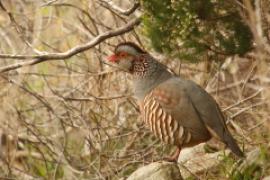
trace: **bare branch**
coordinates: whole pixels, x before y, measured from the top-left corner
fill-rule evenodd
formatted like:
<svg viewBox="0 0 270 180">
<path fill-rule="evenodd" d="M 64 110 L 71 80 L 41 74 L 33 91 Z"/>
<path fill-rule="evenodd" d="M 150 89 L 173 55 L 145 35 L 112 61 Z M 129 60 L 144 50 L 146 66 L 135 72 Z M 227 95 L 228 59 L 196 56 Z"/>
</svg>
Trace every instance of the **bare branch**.
<svg viewBox="0 0 270 180">
<path fill-rule="evenodd" d="M 231 105 L 222 110 L 222 111 L 226 111 L 236 106 L 238 106 L 238 105 L 243 103 L 257 96 L 261 93 L 263 89 L 261 89 L 257 91 L 250 96 L 239 101 L 234 104 Z"/>
<path fill-rule="evenodd" d="M 68 101 L 87 101 L 102 100 L 110 100 L 123 98 L 127 98 L 131 96 L 132 95 L 127 94 L 129 95 L 122 95 L 107 97 L 98 97 L 94 96 L 87 98 L 79 98 L 65 97 L 61 97 Z"/>
<path fill-rule="evenodd" d="M 20 55 L 4 54 L 0 54 L 0 58 L 21 59 L 34 59 L 24 62 L 17 63 L 6 66 L 0 68 L 0 73 L 6 72 L 8 71 L 17 69 L 22 67 L 36 64 L 47 61 L 56 60 L 61 60 L 69 58 L 77 54 L 85 51 L 93 47 L 107 39 L 116 36 L 126 33 L 134 29 L 134 27 L 140 24 L 140 18 L 136 18 L 131 21 L 124 26 L 118 28 L 114 30 L 108 31 L 104 33 L 99 35 L 90 41 L 88 43 L 76 46 L 63 53 L 54 53 L 39 55 Z"/>
<path fill-rule="evenodd" d="M 113 11 L 119 14 L 123 15 L 128 16 L 134 12 L 140 5 L 139 2 L 135 2 L 132 7 L 126 10 L 122 9 L 122 8 L 116 5 L 111 1 L 103 0 L 99 0 L 98 3 L 104 7 Z"/>
<path fill-rule="evenodd" d="M 51 0 L 41 5 L 41 7 L 49 6 L 50 5 L 56 2 L 57 1 L 59 0 Z"/>
</svg>

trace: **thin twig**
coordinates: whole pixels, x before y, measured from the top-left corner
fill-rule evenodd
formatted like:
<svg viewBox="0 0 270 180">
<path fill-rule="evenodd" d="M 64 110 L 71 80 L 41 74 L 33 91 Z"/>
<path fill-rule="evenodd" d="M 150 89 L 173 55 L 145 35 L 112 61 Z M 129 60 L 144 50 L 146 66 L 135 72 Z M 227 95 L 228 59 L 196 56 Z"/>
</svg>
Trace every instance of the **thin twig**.
<svg viewBox="0 0 270 180">
<path fill-rule="evenodd" d="M 242 109 L 234 114 L 230 116 L 229 120 L 230 118 L 230 120 L 226 122 L 229 123 L 229 121 L 230 121 L 237 116 L 246 111 L 257 106 L 259 106 L 267 103 L 264 101 L 259 102 L 257 103 Z"/>
<path fill-rule="evenodd" d="M 56 60 L 61 60 L 69 58 L 77 54 L 85 51 L 93 47 L 109 38 L 116 36 L 121 35 L 130 31 L 134 29 L 134 27 L 140 24 L 140 18 L 136 18 L 131 21 L 125 25 L 114 30 L 108 31 L 104 33 L 99 35 L 87 43 L 86 44 L 78 45 L 72 48 L 65 52 L 61 53 L 51 53 L 40 55 L 20 55 L 4 54 L 0 54 L 0 58 L 21 59 L 34 59 L 24 62 L 17 63 L 5 66 L 0 68 L 0 73 L 6 72 L 8 71 L 17 69 L 22 67 L 34 65 L 40 63 L 47 61 Z"/>
<path fill-rule="evenodd" d="M 236 106 L 238 106 L 238 105 L 243 103 L 255 97 L 260 94 L 263 89 L 261 89 L 259 90 L 250 96 L 246 98 L 241 100 L 241 101 L 236 102 L 236 103 L 229 106 L 222 110 L 223 112 L 228 110 Z"/>
<path fill-rule="evenodd" d="M 120 7 L 116 5 L 111 1 L 103 0 L 99 0 L 98 3 L 104 7 L 109 9 L 119 14 L 123 15 L 128 16 L 134 12 L 140 5 L 139 2 L 135 2 L 132 7 L 126 10 L 125 10 Z"/>
<path fill-rule="evenodd" d="M 118 96 L 102 97 L 98 97 L 94 96 L 86 98 L 79 98 L 65 97 L 61 97 L 65 100 L 70 101 L 87 101 L 102 100 L 110 100 L 123 98 L 127 98 L 131 96 L 132 95 L 118 95 Z"/>
</svg>

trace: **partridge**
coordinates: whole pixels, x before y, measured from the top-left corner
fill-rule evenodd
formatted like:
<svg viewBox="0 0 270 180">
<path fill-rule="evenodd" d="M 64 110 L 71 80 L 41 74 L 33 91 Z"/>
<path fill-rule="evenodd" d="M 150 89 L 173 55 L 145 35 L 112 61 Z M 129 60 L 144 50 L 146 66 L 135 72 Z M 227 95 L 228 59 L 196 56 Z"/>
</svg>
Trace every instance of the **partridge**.
<svg viewBox="0 0 270 180">
<path fill-rule="evenodd" d="M 129 73 L 133 76 L 134 95 L 138 102 L 143 120 L 153 133 L 157 137 L 164 142 L 170 144 L 175 145 L 177 149 L 173 156 L 168 159 L 170 161 L 177 161 L 179 155 L 182 148 L 195 146 L 200 143 L 208 141 L 213 136 L 217 137 L 229 147 L 233 153 L 240 157 L 244 157 L 243 151 L 242 152 L 226 126 L 225 119 L 218 105 L 211 95 L 210 95 L 201 87 L 192 81 L 184 79 L 175 75 L 164 65 L 160 63 L 148 53 L 135 44 L 130 42 L 125 42 L 117 45 L 115 49 L 114 54 L 108 57 L 108 60 L 120 69 Z"/>
</svg>

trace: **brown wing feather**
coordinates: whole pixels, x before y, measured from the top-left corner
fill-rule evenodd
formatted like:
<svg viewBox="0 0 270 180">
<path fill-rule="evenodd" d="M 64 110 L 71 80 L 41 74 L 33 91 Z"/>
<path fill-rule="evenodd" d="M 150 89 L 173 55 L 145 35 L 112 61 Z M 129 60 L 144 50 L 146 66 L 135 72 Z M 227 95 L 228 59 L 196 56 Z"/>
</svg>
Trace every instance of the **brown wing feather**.
<svg viewBox="0 0 270 180">
<path fill-rule="evenodd" d="M 144 116 L 146 124 L 148 124 L 155 135 L 164 141 L 173 144 L 180 146 L 191 146 L 207 140 L 210 138 L 210 134 L 208 132 L 206 128 L 199 119 L 183 88 L 179 88 L 174 82 L 170 80 L 162 83 L 154 89 L 145 97 L 143 105 Z"/>
<path fill-rule="evenodd" d="M 203 89 L 199 86 L 194 83 L 194 82 L 186 80 L 179 80 L 179 84 L 184 87 L 191 102 L 193 106 L 200 118 L 208 129 L 214 134 L 215 134 L 237 155 L 241 157 L 245 156 L 244 155 L 229 131 L 226 125 L 224 116 L 215 100 Z"/>
<path fill-rule="evenodd" d="M 227 128 L 224 117 L 219 107 L 213 98 L 204 90 L 193 82 L 175 77 L 168 80 L 162 83 L 152 90 L 152 92 L 145 98 L 144 107 L 146 114 L 144 117 L 149 119 L 152 121 L 146 120 L 156 135 L 166 142 L 182 146 L 192 146 L 205 141 L 209 140 L 211 136 L 210 133 L 216 135 L 238 156 L 243 157 L 243 153 L 230 133 Z M 151 114 L 151 105 L 156 104 L 154 111 L 154 114 Z M 159 111 L 162 111 L 162 118 L 157 117 Z M 161 127 L 160 131 L 157 130 Z"/>
</svg>

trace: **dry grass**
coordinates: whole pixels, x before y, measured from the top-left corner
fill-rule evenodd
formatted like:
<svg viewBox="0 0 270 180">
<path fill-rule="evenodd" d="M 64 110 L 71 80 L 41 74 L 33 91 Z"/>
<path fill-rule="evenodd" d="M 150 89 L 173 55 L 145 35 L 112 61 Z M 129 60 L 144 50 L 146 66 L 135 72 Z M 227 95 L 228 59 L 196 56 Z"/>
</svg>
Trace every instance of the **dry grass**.
<svg viewBox="0 0 270 180">
<path fill-rule="evenodd" d="M 140 119 L 137 104 L 131 96 L 130 77 L 105 64 L 104 59 L 111 51 L 116 43 L 125 40 L 130 40 L 140 43 L 139 35 L 133 31 L 106 41 L 89 50 L 76 55 L 66 60 L 52 61 L 26 67 L 0 74 L 0 132 L 1 136 L 0 153 L 0 178 L 31 179 L 42 177 L 48 179 L 116 179 L 127 176 L 138 167 L 166 155 L 171 149 L 160 142 L 145 128 Z M 229 57 L 226 62 L 212 63 L 210 72 L 205 72 L 203 63 L 194 65 L 176 61 L 169 61 L 160 55 L 156 56 L 177 73 L 184 77 L 207 85 L 207 90 L 215 97 L 227 116 L 230 128 L 240 145 L 248 152 L 260 147 L 260 158 L 246 168 L 244 173 L 231 173 L 231 167 L 236 161 L 230 156 L 224 156 L 222 165 L 198 176 L 203 179 L 227 178 L 234 179 L 241 179 L 245 173 L 247 179 L 260 178 L 270 174 L 270 132 L 270 110 L 270 63 L 269 27 L 270 23 L 269 4 L 266 0 L 260 2 L 265 4 L 262 9 L 252 9 L 246 0 L 247 14 L 242 15 L 253 29 L 255 43 L 258 47 L 244 57 Z M 63 52 L 75 46 L 89 41 L 98 34 L 125 24 L 129 19 L 109 11 L 94 1 L 78 1 L 74 0 L 53 2 L 44 6 L 44 2 L 40 0 L 32 1 L 1 1 L 8 11 L 0 11 L 0 54 L 39 54 L 43 52 Z M 0 62 L 1 67 L 22 61 L 4 57 Z M 268 37 L 262 36 L 260 28 L 265 28 L 268 33 Z M 11 12 L 16 21 L 11 21 L 7 12 Z M 258 19 L 257 10 L 263 19 Z M 122 4 L 123 7 L 129 7 L 129 4 Z M 219 143 L 218 148 L 223 149 Z"/>
</svg>

